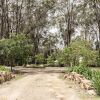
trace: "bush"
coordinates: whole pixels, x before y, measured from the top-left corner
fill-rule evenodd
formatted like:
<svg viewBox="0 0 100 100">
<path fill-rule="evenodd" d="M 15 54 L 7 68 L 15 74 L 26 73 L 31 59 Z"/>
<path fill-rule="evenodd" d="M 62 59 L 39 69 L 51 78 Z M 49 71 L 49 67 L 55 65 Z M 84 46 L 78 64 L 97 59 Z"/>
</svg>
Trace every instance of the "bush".
<svg viewBox="0 0 100 100">
<path fill-rule="evenodd" d="M 0 71 L 4 71 L 9 72 L 10 70 L 4 66 L 0 66 Z"/>
<path fill-rule="evenodd" d="M 63 50 L 61 58 L 63 59 L 61 59 L 64 64 L 70 66 L 79 66 L 80 63 L 81 63 L 87 66 L 88 65 L 96 65 L 97 59 L 98 54 L 97 53 L 96 51 L 92 49 L 91 43 L 87 42 L 89 41 L 85 41 L 79 40 L 81 41 L 75 41 L 70 44 L 69 47 L 67 47 Z M 80 62 L 80 58 L 82 58 L 81 62 Z"/>
<path fill-rule="evenodd" d="M 92 73 L 93 73 L 91 69 L 88 67 L 86 67 L 81 65 L 79 66 L 72 67 L 68 69 L 68 72 L 77 72 L 77 73 L 85 76 L 86 78 L 91 80 L 92 78 Z"/>
<path fill-rule="evenodd" d="M 40 53 L 40 54 L 35 55 L 35 63 L 38 64 L 44 64 L 45 63 L 45 59 L 44 54 Z"/>
<path fill-rule="evenodd" d="M 55 66 L 55 57 L 52 55 L 48 57 L 47 60 L 47 64 L 50 66 Z"/>
<path fill-rule="evenodd" d="M 33 45 L 31 43 L 30 39 L 29 39 L 24 35 L 26 34 L 19 34 L 15 36 L 12 36 L 8 39 L 1 39 L 0 42 L 0 58 L 2 62 L 3 60 L 4 64 L 8 63 L 11 67 L 15 66 L 15 64 L 20 64 L 18 63 L 22 64 L 26 64 L 30 61 L 31 55 L 32 57 Z"/>
<path fill-rule="evenodd" d="M 100 95 L 100 71 L 94 71 L 93 76 L 93 80 L 92 78 L 94 88 L 95 88 L 97 94 Z"/>
<path fill-rule="evenodd" d="M 98 52 L 97 63 L 97 67 L 100 66 L 100 59 L 99 54 Z"/>
<path fill-rule="evenodd" d="M 56 58 L 58 62 L 58 66 L 61 66 L 62 67 L 65 66 L 66 63 L 65 63 L 66 56 L 65 56 L 63 51 L 59 51 L 56 57 Z M 67 62 L 67 65 L 68 65 L 68 62 Z M 68 61 L 68 60 L 67 60 Z"/>
<path fill-rule="evenodd" d="M 94 87 L 97 94 L 98 95 L 100 95 L 100 71 L 91 70 L 89 67 L 79 66 L 74 66 L 76 67 L 72 67 L 67 70 L 67 72 L 78 72 L 76 73 L 86 76 L 84 77 L 92 81 L 93 85 L 93 87 Z"/>
</svg>

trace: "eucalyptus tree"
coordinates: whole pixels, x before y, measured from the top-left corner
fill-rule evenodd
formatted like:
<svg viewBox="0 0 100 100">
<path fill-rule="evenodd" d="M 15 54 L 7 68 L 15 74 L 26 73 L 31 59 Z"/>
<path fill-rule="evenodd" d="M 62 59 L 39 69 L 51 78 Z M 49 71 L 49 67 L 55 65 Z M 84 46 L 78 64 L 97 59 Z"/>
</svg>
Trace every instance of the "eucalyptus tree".
<svg viewBox="0 0 100 100">
<path fill-rule="evenodd" d="M 96 48 L 99 52 L 99 56 L 100 54 L 100 0 L 81 0 L 79 4 L 76 6 L 76 10 L 78 13 L 77 17 L 78 27 L 81 28 L 80 34 L 81 32 L 81 38 L 83 35 L 83 39 L 90 41 L 92 41 L 93 45 L 95 45 Z M 79 2 L 79 0 L 76 1 Z"/>
<path fill-rule="evenodd" d="M 59 32 L 62 39 L 63 39 L 64 45 L 65 46 L 69 46 L 70 43 L 72 39 L 72 37 L 75 31 L 76 26 L 77 28 L 76 19 L 76 14 L 77 16 L 76 9 L 75 5 L 76 7 L 75 3 L 76 5 L 75 1 L 71 0 L 58 0 L 56 5 L 55 6 L 55 10 L 56 8 L 55 12 L 54 16 L 53 14 L 54 18 L 53 21 L 55 21 L 55 23 L 57 26 L 58 29 L 59 27 Z"/>
<path fill-rule="evenodd" d="M 47 37 L 44 37 L 44 39 L 42 43 L 43 48 L 43 52 L 46 58 L 51 55 L 52 55 L 52 53 L 57 51 L 57 50 L 58 36 L 56 35 L 50 34 L 49 33 Z"/>
<path fill-rule="evenodd" d="M 45 28 L 48 24 L 48 14 L 53 8 L 55 4 L 54 0 L 44 0 L 40 1 L 32 0 L 26 0 L 26 5 L 25 12 L 26 20 L 25 25 L 26 27 L 25 32 L 26 34 L 30 34 L 31 37 L 33 41 L 35 50 L 34 52 L 37 54 L 39 51 L 39 47 L 41 44 L 41 42 L 40 42 L 43 38 L 42 39 Z"/>
<path fill-rule="evenodd" d="M 9 4 L 8 0 L 0 0 L 0 38 L 5 37 L 9 37 L 9 30 L 10 32 L 9 28 L 10 30 L 10 25 L 9 20 L 10 22 L 9 17 Z"/>
</svg>

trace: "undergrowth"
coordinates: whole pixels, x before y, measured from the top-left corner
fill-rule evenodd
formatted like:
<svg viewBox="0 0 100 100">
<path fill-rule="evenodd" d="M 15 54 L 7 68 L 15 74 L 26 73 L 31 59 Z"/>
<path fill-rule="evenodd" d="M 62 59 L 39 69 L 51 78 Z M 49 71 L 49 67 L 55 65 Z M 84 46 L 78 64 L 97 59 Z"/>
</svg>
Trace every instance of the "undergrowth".
<svg viewBox="0 0 100 100">
<path fill-rule="evenodd" d="M 0 64 L 0 71 L 5 71 L 9 72 L 10 70 L 4 66 L 1 66 Z"/>
<path fill-rule="evenodd" d="M 82 66 L 77 66 L 71 67 L 67 69 L 67 72 L 77 72 L 79 74 L 84 75 L 84 77 L 90 80 L 91 80 L 92 83 L 94 87 L 97 94 L 98 95 L 100 96 L 100 71 L 92 70 L 91 68 L 81 65 Z"/>
</svg>

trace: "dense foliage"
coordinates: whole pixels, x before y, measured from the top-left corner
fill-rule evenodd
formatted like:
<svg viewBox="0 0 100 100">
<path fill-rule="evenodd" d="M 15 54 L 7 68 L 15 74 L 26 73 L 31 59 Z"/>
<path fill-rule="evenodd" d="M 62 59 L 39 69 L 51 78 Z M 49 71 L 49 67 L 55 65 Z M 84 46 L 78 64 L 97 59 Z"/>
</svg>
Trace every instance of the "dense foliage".
<svg viewBox="0 0 100 100">
<path fill-rule="evenodd" d="M 94 71 L 93 74 L 93 79 L 92 77 L 93 85 L 95 88 L 96 92 L 100 97 L 100 71 Z"/>
<path fill-rule="evenodd" d="M 92 80 L 92 76 L 93 74 L 92 70 L 88 67 L 81 65 L 79 66 L 75 66 L 67 69 L 69 70 L 66 71 L 71 72 L 76 72 L 82 75 L 83 75 L 88 79 Z"/>
<path fill-rule="evenodd" d="M 97 65 L 97 61 L 98 53 L 97 54 L 96 50 L 93 49 L 91 45 L 88 41 L 80 40 L 77 41 L 77 40 L 73 42 L 72 42 L 69 47 L 67 47 L 61 52 L 59 52 L 61 53 L 57 55 L 59 56 L 58 60 L 61 64 L 62 63 L 67 66 L 73 66 L 81 64 L 79 63 L 86 65 L 86 66 L 89 65 L 95 65 L 96 66 Z"/>
<path fill-rule="evenodd" d="M 0 53 L 1 51 L 0 57 L 1 57 L 0 61 L 2 64 L 9 63 L 9 59 L 14 59 L 16 60 L 11 63 L 17 62 L 14 64 L 18 63 L 21 64 L 29 62 L 31 62 L 31 58 L 32 58 L 32 63 L 47 63 L 51 63 L 53 64 L 57 59 L 60 66 L 66 65 L 67 66 L 79 65 L 79 59 L 82 58 L 82 63 L 86 64 L 87 65 L 95 65 L 100 62 L 100 21 L 99 12 L 100 8 L 99 3 L 100 5 L 99 0 L 46 0 L 1 0 L 0 3 L 0 34 Z M 33 53 L 29 52 L 31 48 L 29 42 L 26 42 L 29 40 L 30 42 L 30 38 L 34 48 Z M 55 57 L 51 57 L 53 52 L 57 52 L 59 53 Z M 16 40 L 10 35 L 14 33 L 15 33 Z M 24 39 L 23 40 L 23 36 L 20 36 L 22 32 L 25 36 L 26 35 Z M 77 38 L 79 38 L 79 40 L 72 42 Z M 64 50 L 60 51 L 61 48 L 64 48 Z M 91 41 L 91 44 L 87 42 L 87 41 Z M 16 44 L 21 46 L 15 46 Z M 31 54 L 33 57 L 30 57 Z M 95 52 L 99 52 L 98 54 Z M 41 54 L 45 56 L 41 56 L 41 55 Z M 28 45 L 26 44 L 29 43 Z"/>
<path fill-rule="evenodd" d="M 10 70 L 5 66 L 0 66 L 0 71 L 4 71 L 9 72 Z"/>
<path fill-rule="evenodd" d="M 41 53 L 36 55 L 35 56 L 35 63 L 38 64 L 44 64 L 45 62 L 45 58 L 43 54 Z"/>
<path fill-rule="evenodd" d="M 29 39 L 23 34 L 18 34 L 20 35 L 17 35 L 13 36 L 15 35 L 12 36 L 8 39 L 4 39 L 4 38 L 0 40 L 0 53 L 1 65 L 2 63 L 5 64 L 12 66 L 12 67 L 18 64 L 22 64 L 20 65 L 26 64 L 30 61 L 31 57 L 33 52 L 32 53 L 33 49 L 33 45 L 31 43 L 30 39 Z"/>
</svg>

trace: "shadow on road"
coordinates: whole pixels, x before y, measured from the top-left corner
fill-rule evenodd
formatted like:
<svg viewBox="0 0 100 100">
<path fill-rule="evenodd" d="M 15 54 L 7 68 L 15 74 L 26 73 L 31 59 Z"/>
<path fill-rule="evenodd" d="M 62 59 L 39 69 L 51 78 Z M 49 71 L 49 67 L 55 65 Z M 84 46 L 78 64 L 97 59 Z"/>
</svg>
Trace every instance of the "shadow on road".
<svg viewBox="0 0 100 100">
<path fill-rule="evenodd" d="M 29 74 L 42 73 L 65 73 L 65 67 L 53 67 L 39 68 L 32 68 L 18 67 L 14 67 L 13 70 L 14 73 L 17 74 L 25 74 L 25 73 Z"/>
</svg>

